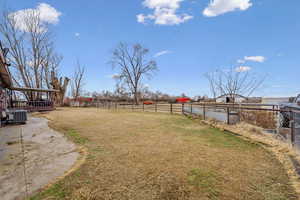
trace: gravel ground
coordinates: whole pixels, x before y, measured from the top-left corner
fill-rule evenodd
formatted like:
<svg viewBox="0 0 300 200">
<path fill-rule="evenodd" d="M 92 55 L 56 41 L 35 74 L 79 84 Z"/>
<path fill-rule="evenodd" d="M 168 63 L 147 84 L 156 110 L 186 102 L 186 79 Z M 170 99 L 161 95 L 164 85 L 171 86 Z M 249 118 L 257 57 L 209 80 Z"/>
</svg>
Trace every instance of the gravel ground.
<svg viewBox="0 0 300 200">
<path fill-rule="evenodd" d="M 29 195 L 35 193 L 38 189 L 42 188 L 59 177 L 64 175 L 64 173 L 70 169 L 76 161 L 79 155 L 76 151 L 76 146 L 70 142 L 61 134 L 49 128 L 47 120 L 40 118 L 29 118 L 27 125 L 8 126 L 0 129 L 0 192 L 1 200 L 24 199 L 26 196 L 26 189 Z M 23 136 L 23 143 L 25 159 L 25 171 L 24 166 L 22 148 L 20 137 L 21 131 Z M 26 187 L 26 181 L 27 183 L 27 190 Z"/>
</svg>

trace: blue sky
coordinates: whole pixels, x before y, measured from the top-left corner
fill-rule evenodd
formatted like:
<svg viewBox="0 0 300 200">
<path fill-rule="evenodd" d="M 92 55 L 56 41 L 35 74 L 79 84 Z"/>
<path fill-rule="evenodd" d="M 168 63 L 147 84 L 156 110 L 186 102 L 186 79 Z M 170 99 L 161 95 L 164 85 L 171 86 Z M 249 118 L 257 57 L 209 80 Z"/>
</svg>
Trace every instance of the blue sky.
<svg viewBox="0 0 300 200">
<path fill-rule="evenodd" d="M 119 42 L 126 42 L 130 44 L 138 42 L 150 49 L 150 53 L 153 57 L 158 53 L 164 54 L 154 58 L 158 64 L 159 70 L 153 79 L 144 83 L 151 85 L 150 90 L 159 90 L 176 95 L 183 93 L 191 96 L 209 94 L 209 87 L 204 74 L 215 69 L 242 66 L 241 70 L 249 70 L 262 75 L 266 74 L 267 78 L 263 86 L 253 95 L 270 96 L 293 96 L 300 92 L 299 80 L 300 76 L 300 0 L 294 0 L 156 0 L 92 0 L 88 1 L 52 0 L 6 0 L 4 4 L 14 11 L 31 8 L 36 8 L 41 2 L 53 7 L 58 14 L 53 28 L 57 50 L 65 57 L 62 63 L 62 73 L 70 77 L 74 69 L 77 57 L 87 68 L 85 89 L 89 91 L 114 90 L 114 81 L 109 77 L 114 73 L 108 63 L 113 49 Z"/>
</svg>

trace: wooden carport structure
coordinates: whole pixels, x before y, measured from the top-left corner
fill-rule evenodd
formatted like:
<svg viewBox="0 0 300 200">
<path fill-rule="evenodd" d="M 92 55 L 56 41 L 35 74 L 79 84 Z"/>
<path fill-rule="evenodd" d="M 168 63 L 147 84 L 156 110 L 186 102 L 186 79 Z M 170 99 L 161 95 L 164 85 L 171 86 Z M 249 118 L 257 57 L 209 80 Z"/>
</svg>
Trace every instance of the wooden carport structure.
<svg viewBox="0 0 300 200">
<path fill-rule="evenodd" d="M 28 112 L 37 111 L 49 111 L 54 109 L 54 95 L 58 90 L 49 89 L 33 88 L 28 88 L 14 87 L 13 84 L 10 72 L 9 73 L 8 67 L 9 65 L 6 60 L 6 56 L 8 49 L 3 48 L 0 41 L 0 113 L 0 120 L 2 117 L 2 113 L 8 110 L 16 110 L 20 109 L 30 111 Z M 27 98 L 27 100 L 18 100 L 13 98 L 13 92 L 20 92 L 30 97 L 31 96 L 38 94 L 38 96 L 45 97 L 44 99 L 40 98 L 36 100 L 28 100 L 29 99 L 35 99 L 33 98 Z"/>
<path fill-rule="evenodd" d="M 12 87 L 8 90 L 10 91 L 9 98 L 10 96 L 9 105 L 9 109 L 18 109 L 27 110 L 28 112 L 43 111 L 50 111 L 55 109 L 54 100 L 54 93 L 58 92 L 58 90 L 46 89 L 30 88 L 26 88 Z M 13 92 L 17 92 L 27 93 L 30 97 L 30 99 L 33 99 L 34 96 L 38 96 L 35 94 L 39 94 L 45 97 L 42 99 L 35 100 L 13 100 Z"/>
</svg>

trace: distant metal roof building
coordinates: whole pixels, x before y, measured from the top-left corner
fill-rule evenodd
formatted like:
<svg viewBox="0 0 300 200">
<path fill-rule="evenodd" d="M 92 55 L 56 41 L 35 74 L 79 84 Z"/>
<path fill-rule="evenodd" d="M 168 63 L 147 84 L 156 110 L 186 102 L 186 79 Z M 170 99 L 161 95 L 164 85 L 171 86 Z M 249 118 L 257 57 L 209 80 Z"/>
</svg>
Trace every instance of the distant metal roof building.
<svg viewBox="0 0 300 200">
<path fill-rule="evenodd" d="M 239 97 L 242 98 L 247 99 L 247 97 L 237 94 L 224 94 L 216 98 L 230 97 L 229 96 Z"/>
<path fill-rule="evenodd" d="M 278 105 L 282 103 L 289 103 L 292 98 L 290 97 L 263 97 L 262 99 L 262 103 L 265 104 L 274 104 Z"/>
<path fill-rule="evenodd" d="M 247 97 L 237 94 L 224 94 L 216 98 L 216 102 L 221 103 L 226 103 L 239 102 L 239 103 L 243 101 L 248 99 Z"/>
</svg>

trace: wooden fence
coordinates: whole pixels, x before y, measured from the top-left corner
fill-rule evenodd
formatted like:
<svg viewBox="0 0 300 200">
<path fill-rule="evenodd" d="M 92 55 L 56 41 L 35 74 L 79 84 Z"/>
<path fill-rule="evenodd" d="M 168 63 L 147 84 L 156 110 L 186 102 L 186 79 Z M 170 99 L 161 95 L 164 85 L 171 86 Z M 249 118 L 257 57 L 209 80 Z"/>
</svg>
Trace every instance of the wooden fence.
<svg viewBox="0 0 300 200">
<path fill-rule="evenodd" d="M 244 121 L 264 128 L 273 129 L 277 127 L 278 116 L 279 110 L 278 106 L 274 105 L 266 104 L 227 104 L 205 103 L 188 103 L 184 104 L 172 103 L 156 103 L 149 105 L 141 104 L 139 105 L 124 103 L 109 102 L 103 103 L 94 102 L 92 106 L 105 108 L 110 109 L 125 109 L 134 111 L 155 112 L 159 112 L 175 114 L 189 114 L 196 115 L 204 119 L 212 119 L 230 124 L 234 124 L 240 121 Z"/>
</svg>

